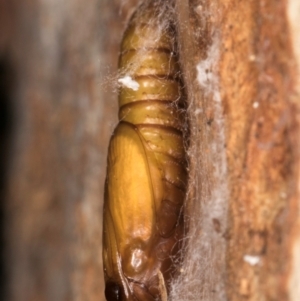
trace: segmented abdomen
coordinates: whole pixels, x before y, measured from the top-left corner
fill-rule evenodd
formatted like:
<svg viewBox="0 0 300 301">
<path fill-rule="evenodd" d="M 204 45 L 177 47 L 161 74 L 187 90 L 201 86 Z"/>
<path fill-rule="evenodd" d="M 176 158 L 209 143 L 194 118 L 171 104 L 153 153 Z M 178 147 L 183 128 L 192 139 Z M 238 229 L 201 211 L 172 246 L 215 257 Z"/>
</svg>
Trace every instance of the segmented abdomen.
<svg viewBox="0 0 300 301">
<path fill-rule="evenodd" d="M 187 178 L 185 150 L 183 140 L 184 113 L 181 81 L 173 29 L 169 26 L 162 31 L 159 21 L 144 23 L 145 17 L 155 19 L 155 10 L 148 9 L 135 15 L 125 33 L 121 48 L 119 67 L 135 84 L 121 86 L 119 97 L 119 123 L 111 140 L 109 151 L 104 212 L 104 249 L 103 254 L 106 285 L 106 296 L 108 300 L 154 300 L 161 296 L 161 281 L 157 274 L 162 274 L 166 284 L 174 271 L 174 265 L 183 228 L 182 208 L 185 195 Z"/>
</svg>

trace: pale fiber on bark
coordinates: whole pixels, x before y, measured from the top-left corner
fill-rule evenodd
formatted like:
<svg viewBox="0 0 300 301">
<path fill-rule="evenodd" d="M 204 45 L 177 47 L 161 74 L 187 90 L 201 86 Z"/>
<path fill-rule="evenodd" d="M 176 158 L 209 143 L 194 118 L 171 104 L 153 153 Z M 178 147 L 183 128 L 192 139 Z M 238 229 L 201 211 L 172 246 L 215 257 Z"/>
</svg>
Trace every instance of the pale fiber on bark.
<svg viewBox="0 0 300 301">
<path fill-rule="evenodd" d="M 198 181 L 190 178 L 190 190 L 195 190 L 196 193 L 194 202 L 200 204 L 195 211 L 190 212 L 190 229 L 186 239 L 187 249 L 182 268 L 182 274 L 172 284 L 172 293 L 171 300 L 176 301 L 184 300 L 185 301 L 197 300 L 206 301 L 217 300 L 222 301 L 226 300 L 225 285 L 224 281 L 225 269 L 226 242 L 223 236 L 227 227 L 228 194 L 227 169 L 225 142 L 225 129 L 222 111 L 221 97 L 219 89 L 219 81 L 218 70 L 220 39 L 219 35 L 215 34 L 207 51 L 207 58 L 200 60 L 195 67 L 197 71 L 197 80 L 204 97 L 211 100 L 214 111 L 214 119 L 216 131 L 208 146 L 209 151 L 207 159 L 210 162 L 207 167 L 194 157 L 199 151 L 198 146 L 201 145 L 201 140 L 196 141 L 196 145 L 189 150 L 189 156 L 196 166 L 195 168 L 198 172 Z M 194 104 L 189 103 L 190 107 L 189 115 L 197 114 L 193 118 L 203 118 L 203 112 L 193 111 Z M 212 163 L 212 172 L 210 180 L 206 177 L 209 171 L 204 168 L 210 168 Z M 214 230 L 214 220 L 220 228 L 218 231 Z M 192 122 L 189 124 L 197 130 L 197 125 Z M 192 98 L 191 102 L 197 100 Z M 198 187 L 200 181 L 202 186 Z"/>
</svg>

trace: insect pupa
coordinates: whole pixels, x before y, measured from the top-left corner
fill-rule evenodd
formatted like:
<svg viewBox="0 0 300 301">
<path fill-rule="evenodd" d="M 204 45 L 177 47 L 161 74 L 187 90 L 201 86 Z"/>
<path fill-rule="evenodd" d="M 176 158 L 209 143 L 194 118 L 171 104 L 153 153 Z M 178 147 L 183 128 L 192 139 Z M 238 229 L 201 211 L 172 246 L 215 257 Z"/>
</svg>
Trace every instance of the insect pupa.
<svg viewBox="0 0 300 301">
<path fill-rule="evenodd" d="M 180 244 L 183 233 L 183 203 L 185 198 L 187 181 L 187 164 L 184 143 L 184 96 L 177 53 L 176 34 L 173 24 L 170 22 L 162 28 L 163 15 L 157 16 L 161 3 L 154 1 L 141 6 L 131 19 L 123 37 L 119 61 L 119 70 L 125 70 L 128 82 L 119 89 L 119 122 L 111 138 L 108 155 L 107 176 L 105 186 L 103 240 L 103 257 L 105 281 L 105 296 L 108 301 L 127 300 L 153 301 L 165 299 L 165 293 L 168 293 L 168 285 L 176 270 L 174 262 L 178 260 Z"/>
</svg>

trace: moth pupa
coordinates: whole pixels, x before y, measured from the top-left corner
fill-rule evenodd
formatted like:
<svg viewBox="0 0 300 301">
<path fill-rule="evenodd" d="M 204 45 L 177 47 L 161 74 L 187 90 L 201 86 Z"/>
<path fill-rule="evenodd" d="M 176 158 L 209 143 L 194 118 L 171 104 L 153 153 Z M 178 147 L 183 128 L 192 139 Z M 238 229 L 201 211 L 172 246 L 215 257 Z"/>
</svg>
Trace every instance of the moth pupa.
<svg viewBox="0 0 300 301">
<path fill-rule="evenodd" d="M 176 271 L 174 263 L 177 258 L 183 233 L 183 203 L 185 198 L 187 181 L 187 164 L 184 143 L 184 96 L 177 53 L 176 33 L 172 22 L 168 22 L 167 26 L 161 27 L 163 15 L 158 16 L 159 2 L 153 1 L 141 6 L 131 19 L 123 37 L 119 61 L 119 70 L 125 70 L 127 79 L 119 90 L 119 122 L 113 134 L 109 145 L 107 175 L 105 186 L 104 209 L 103 257 L 105 280 L 105 293 L 107 301 L 128 300 L 162 300 L 168 290 L 168 283 Z"/>
</svg>

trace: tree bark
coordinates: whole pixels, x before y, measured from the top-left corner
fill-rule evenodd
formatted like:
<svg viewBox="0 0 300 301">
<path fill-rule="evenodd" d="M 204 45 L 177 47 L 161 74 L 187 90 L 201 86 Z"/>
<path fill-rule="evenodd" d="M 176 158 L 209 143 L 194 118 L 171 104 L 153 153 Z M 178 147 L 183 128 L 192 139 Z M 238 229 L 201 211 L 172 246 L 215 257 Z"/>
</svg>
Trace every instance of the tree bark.
<svg viewBox="0 0 300 301">
<path fill-rule="evenodd" d="M 5 89 L 1 96 L 1 106 L 7 108 L 5 116 L 11 130 L 6 141 L 7 151 L 1 157 L 1 174 L 4 178 L 1 193 L 4 200 L 2 207 L 4 218 L 3 229 L 5 244 L 3 264 L 4 274 L 2 285 L 7 300 L 19 301 L 46 300 L 103 300 L 102 241 L 102 209 L 107 147 L 111 133 L 117 121 L 117 104 L 116 85 L 110 82 L 115 80 L 120 40 L 131 8 L 127 5 L 121 8 L 119 2 L 101 0 L 81 1 L 1 0 L 0 60 L 3 66 L 2 82 Z M 3 134 L 8 132 L 3 126 Z"/>
<path fill-rule="evenodd" d="M 188 89 L 189 111 L 191 126 L 191 144 L 189 152 L 191 165 L 189 197 L 187 207 L 190 228 L 186 255 L 182 269 L 183 273 L 174 285 L 173 300 L 299 300 L 299 125 L 299 71 L 296 65 L 299 61 L 299 39 L 297 32 L 299 9 L 295 2 L 277 1 L 191 1 L 189 3 L 178 1 L 179 42 L 182 46 L 182 63 Z M 288 15 L 289 8 L 296 16 Z"/>
</svg>

